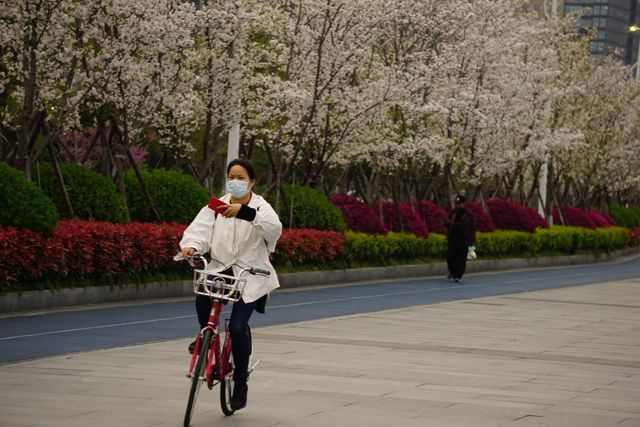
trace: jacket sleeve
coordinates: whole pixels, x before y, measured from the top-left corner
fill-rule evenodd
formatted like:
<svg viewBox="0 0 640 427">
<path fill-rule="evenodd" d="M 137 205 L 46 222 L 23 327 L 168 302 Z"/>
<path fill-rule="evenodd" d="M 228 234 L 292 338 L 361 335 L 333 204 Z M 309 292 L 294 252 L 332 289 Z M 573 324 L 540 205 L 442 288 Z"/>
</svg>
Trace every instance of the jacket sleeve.
<svg viewBox="0 0 640 427">
<path fill-rule="evenodd" d="M 216 218 L 215 212 L 207 206 L 204 206 L 189 226 L 185 230 L 180 244 L 180 248 L 191 247 L 195 248 L 198 253 L 205 253 L 209 251 L 213 228 Z"/>
<path fill-rule="evenodd" d="M 276 244 L 282 232 L 282 225 L 276 212 L 269 204 L 265 202 L 259 206 L 259 207 L 256 211 L 255 217 L 252 222 L 260 234 L 264 239 L 269 252 L 275 252 Z"/>
</svg>

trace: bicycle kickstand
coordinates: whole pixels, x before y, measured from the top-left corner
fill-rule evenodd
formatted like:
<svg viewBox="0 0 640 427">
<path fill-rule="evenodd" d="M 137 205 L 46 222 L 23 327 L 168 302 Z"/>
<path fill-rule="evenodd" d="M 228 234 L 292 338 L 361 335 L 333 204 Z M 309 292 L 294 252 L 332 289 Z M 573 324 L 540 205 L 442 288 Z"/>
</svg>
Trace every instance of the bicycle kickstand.
<svg viewBox="0 0 640 427">
<path fill-rule="evenodd" d="M 261 361 L 260 359 L 258 360 L 251 366 L 249 368 L 247 372 L 249 375 L 252 372 Z"/>
</svg>

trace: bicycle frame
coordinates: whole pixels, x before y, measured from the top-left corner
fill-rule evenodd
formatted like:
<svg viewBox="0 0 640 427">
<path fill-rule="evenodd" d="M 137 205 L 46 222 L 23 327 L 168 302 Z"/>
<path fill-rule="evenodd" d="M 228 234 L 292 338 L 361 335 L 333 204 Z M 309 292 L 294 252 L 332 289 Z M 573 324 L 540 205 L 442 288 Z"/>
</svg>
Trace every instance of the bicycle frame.
<svg viewBox="0 0 640 427">
<path fill-rule="evenodd" d="M 195 348 L 189 366 L 189 375 L 192 372 L 202 345 L 202 338 L 206 330 L 211 330 L 213 338 L 210 343 L 210 347 L 208 351 L 207 364 L 205 371 L 205 377 L 207 384 L 210 389 L 215 385 L 214 381 L 219 381 L 229 373 L 229 362 L 231 354 L 232 342 L 230 334 L 225 324 L 225 336 L 221 351 L 220 349 L 220 316 L 223 306 L 222 301 L 215 298 L 212 302 L 212 307 L 207 325 L 197 335 Z"/>
</svg>

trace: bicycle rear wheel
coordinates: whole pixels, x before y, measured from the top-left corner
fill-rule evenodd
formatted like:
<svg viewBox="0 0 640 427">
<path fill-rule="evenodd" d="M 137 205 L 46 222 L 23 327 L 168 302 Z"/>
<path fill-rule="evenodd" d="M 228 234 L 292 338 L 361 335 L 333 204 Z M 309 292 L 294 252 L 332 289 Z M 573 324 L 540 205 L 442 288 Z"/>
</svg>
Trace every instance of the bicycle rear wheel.
<svg viewBox="0 0 640 427">
<path fill-rule="evenodd" d="M 220 381 L 220 402 L 223 413 L 227 416 L 233 415 L 235 411 L 231 406 L 231 400 L 235 385 L 233 378 L 234 368 L 233 362 L 229 361 L 227 372 L 222 377 Z M 250 343 L 251 343 L 249 359 L 249 368 L 251 368 L 251 363 L 253 351 L 251 329 L 247 324 L 249 339 Z M 227 351 L 227 357 L 231 357 L 231 352 L 229 348 Z"/>
<path fill-rule="evenodd" d="M 197 361 L 191 375 L 191 385 L 184 420 L 184 427 L 188 427 L 191 420 L 200 388 L 205 380 L 204 376 L 207 356 L 209 351 L 212 334 L 211 330 L 207 329 L 203 335 Z"/>
</svg>

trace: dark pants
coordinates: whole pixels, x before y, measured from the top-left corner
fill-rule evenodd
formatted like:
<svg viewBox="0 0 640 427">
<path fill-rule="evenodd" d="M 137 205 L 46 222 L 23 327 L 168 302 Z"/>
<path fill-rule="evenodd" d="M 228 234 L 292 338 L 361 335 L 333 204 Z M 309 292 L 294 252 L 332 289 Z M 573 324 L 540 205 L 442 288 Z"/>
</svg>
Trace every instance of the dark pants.
<svg viewBox="0 0 640 427">
<path fill-rule="evenodd" d="M 234 371 L 234 381 L 246 381 L 250 354 L 251 354 L 251 339 L 248 322 L 256 306 L 257 301 L 246 303 L 241 299 L 233 304 L 231 315 L 229 322 L 229 329 L 232 341 L 232 350 L 235 368 Z M 207 324 L 211 308 L 211 299 L 205 296 L 197 295 L 195 303 L 198 318 L 201 328 L 204 328 Z"/>
<path fill-rule="evenodd" d="M 448 271 L 454 279 L 461 279 L 465 271 L 468 251 L 468 245 L 466 239 L 462 238 L 452 238 L 448 239 L 447 260 Z"/>
</svg>

